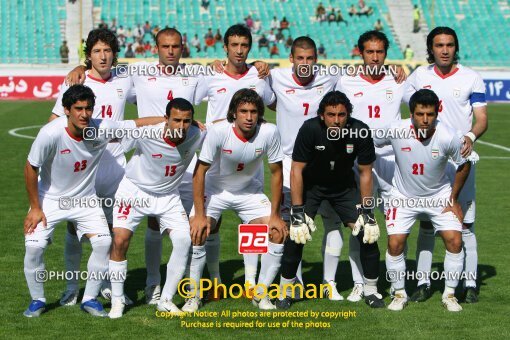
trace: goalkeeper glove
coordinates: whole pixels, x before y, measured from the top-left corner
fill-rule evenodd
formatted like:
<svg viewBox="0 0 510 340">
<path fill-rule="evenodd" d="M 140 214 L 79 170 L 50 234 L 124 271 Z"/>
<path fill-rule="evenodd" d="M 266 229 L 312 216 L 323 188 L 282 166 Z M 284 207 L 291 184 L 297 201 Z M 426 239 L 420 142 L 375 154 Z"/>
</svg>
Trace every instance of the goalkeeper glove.
<svg viewBox="0 0 510 340">
<path fill-rule="evenodd" d="M 291 223 L 289 235 L 291 240 L 298 244 L 306 244 L 306 242 L 312 240 L 311 233 L 315 231 L 316 227 L 312 219 L 305 214 L 303 204 L 298 206 L 292 206 L 290 219 Z"/>
<path fill-rule="evenodd" d="M 380 235 L 379 227 L 376 220 L 374 216 L 373 209 L 364 208 L 361 204 L 356 206 L 359 215 L 354 227 L 352 231 L 352 236 L 357 236 L 362 228 L 364 229 L 364 233 L 363 242 L 371 244 L 377 242 Z"/>
</svg>

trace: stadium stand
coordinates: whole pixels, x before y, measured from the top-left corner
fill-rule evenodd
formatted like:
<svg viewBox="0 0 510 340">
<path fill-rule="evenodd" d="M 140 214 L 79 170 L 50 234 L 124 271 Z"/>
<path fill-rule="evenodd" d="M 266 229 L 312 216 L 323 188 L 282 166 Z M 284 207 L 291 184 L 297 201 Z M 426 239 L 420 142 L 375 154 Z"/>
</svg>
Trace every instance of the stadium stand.
<svg viewBox="0 0 510 340">
<path fill-rule="evenodd" d="M 429 27 L 444 26 L 452 27 L 457 32 L 461 45 L 460 55 L 462 63 L 475 66 L 506 66 L 510 64 L 508 56 L 510 52 L 508 27 L 510 27 L 510 9 L 508 1 L 489 0 L 479 1 L 470 1 L 466 0 L 460 1 L 438 0 L 420 0 L 419 4 L 423 10 L 424 15 Z"/>
<path fill-rule="evenodd" d="M 66 14 L 65 9 L 65 0 L 48 1 L 28 0 L 0 0 L 0 14 L 2 25 L 1 32 L 0 57 L 3 63 L 60 63 L 59 47 L 64 39 L 61 33 L 62 28 L 65 23 Z"/>
</svg>

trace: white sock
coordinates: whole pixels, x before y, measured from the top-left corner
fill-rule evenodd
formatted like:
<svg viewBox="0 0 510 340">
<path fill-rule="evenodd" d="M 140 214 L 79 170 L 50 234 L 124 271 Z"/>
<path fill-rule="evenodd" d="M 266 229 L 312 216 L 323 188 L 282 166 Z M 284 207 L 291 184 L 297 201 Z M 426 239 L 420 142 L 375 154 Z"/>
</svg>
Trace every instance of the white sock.
<svg viewBox="0 0 510 340">
<path fill-rule="evenodd" d="M 343 243 L 342 237 L 339 230 L 338 229 L 330 231 L 324 235 L 322 248 L 323 260 L 323 276 L 324 282 L 335 281 L 336 274 L 340 256 Z"/>
<path fill-rule="evenodd" d="M 75 273 L 79 271 L 81 262 L 82 250 L 82 246 L 79 239 L 77 235 L 71 235 L 67 230 L 65 238 L 64 255 L 65 269 L 67 272 L 71 272 Z M 67 280 L 66 285 L 66 291 L 77 291 L 79 288 L 78 278 L 73 274 L 71 279 Z"/>
<path fill-rule="evenodd" d="M 470 229 L 466 229 L 462 231 L 462 236 L 463 244 L 465 255 L 465 261 L 464 270 L 466 278 L 465 283 L 465 287 L 476 287 L 477 268 L 478 260 L 477 247 L 477 243 L 476 236 L 474 232 L 474 225 Z"/>
<path fill-rule="evenodd" d="M 374 294 L 378 294 L 377 287 L 378 278 L 374 279 L 369 279 L 365 277 L 364 278 L 364 296 L 368 296 Z"/>
<path fill-rule="evenodd" d="M 109 275 L 111 283 L 112 299 L 120 299 L 124 297 L 124 279 L 126 275 L 128 266 L 128 260 L 121 261 L 117 261 L 109 260 Z"/>
<path fill-rule="evenodd" d="M 464 252 L 462 249 L 460 253 L 455 254 L 450 252 L 446 250 L 445 252 L 444 265 L 444 272 L 446 276 L 445 285 L 445 292 L 443 293 L 443 297 L 451 293 L 453 288 L 453 292 L 457 286 L 459 281 L 458 279 L 462 272 L 464 260 Z M 446 287 L 450 288 L 448 294 Z"/>
<path fill-rule="evenodd" d="M 273 282 L 280 268 L 283 254 L 284 246 L 283 244 L 276 244 L 269 241 L 268 248 L 268 252 L 262 255 L 261 260 L 261 269 L 258 284 L 260 284 L 267 289 Z M 261 295 L 264 291 L 262 287 L 258 287 L 258 291 Z"/>
<path fill-rule="evenodd" d="M 189 232 L 177 230 L 172 230 L 169 236 L 171 240 L 173 248 L 167 267 L 166 280 L 161 295 L 161 302 L 166 300 L 171 301 L 176 292 L 179 282 L 183 277 L 185 271 L 191 245 L 191 240 Z"/>
<path fill-rule="evenodd" d="M 293 292 L 294 292 L 299 295 L 299 290 L 300 289 L 296 288 L 292 290 L 291 286 L 287 286 L 286 288 L 286 285 L 293 285 L 296 283 L 296 277 L 291 279 L 287 279 L 282 276 L 280 276 L 280 291 L 282 295 L 279 299 L 281 300 L 285 298 L 285 297 L 289 297 L 293 298 Z"/>
<path fill-rule="evenodd" d="M 258 268 L 258 263 L 259 255 L 257 254 L 243 254 L 244 265 L 245 269 L 245 283 L 249 282 L 252 287 L 257 282 L 256 279 L 257 272 Z M 261 276 L 263 272 L 261 268 L 261 270 Z"/>
<path fill-rule="evenodd" d="M 199 289 L 200 285 L 200 280 L 202 277 L 203 272 L 206 262 L 206 255 L 205 246 L 191 246 L 191 254 L 190 273 L 191 285 L 190 289 L 197 297 L 200 293 Z"/>
<path fill-rule="evenodd" d="M 145 237 L 145 260 L 147 271 L 146 286 L 149 287 L 161 284 L 161 279 L 160 266 L 162 251 L 162 241 L 163 237 L 160 232 L 151 229 L 147 226 Z"/>
<path fill-rule="evenodd" d="M 405 281 L 404 277 L 406 269 L 406 264 L 404 256 L 404 253 L 396 256 L 393 256 L 386 252 L 386 257 L 385 259 L 387 271 L 387 278 L 392 279 L 391 286 L 393 291 L 396 292 L 401 290 L 405 290 Z"/>
<path fill-rule="evenodd" d="M 44 293 L 44 286 L 42 281 L 38 280 L 37 273 L 44 271 L 45 267 L 44 265 L 43 258 L 44 248 L 36 247 L 26 246 L 26 251 L 24 259 L 24 270 L 25 276 L 32 300 L 39 300 L 43 302 L 46 301 Z"/>
<path fill-rule="evenodd" d="M 351 266 L 352 276 L 354 284 L 364 284 L 363 275 L 363 271 L 361 263 L 360 254 L 360 245 L 358 239 L 351 234 L 349 240 L 349 259 Z"/>
<path fill-rule="evenodd" d="M 108 270 L 109 262 L 109 256 L 112 240 L 110 235 L 100 234 L 102 235 L 95 235 L 89 239 L 92 247 L 92 252 L 89 258 L 87 266 L 87 270 L 89 274 L 89 277 L 86 284 L 82 303 L 92 299 L 95 299 L 99 293 L 103 280 L 97 280 L 102 276 L 103 278 Z"/>
<path fill-rule="evenodd" d="M 418 236 L 417 245 L 416 255 L 417 263 L 417 272 L 420 272 L 420 279 L 418 282 L 418 286 L 424 284 L 430 285 L 430 276 L 432 264 L 432 258 L 434 250 L 435 238 L 433 229 L 425 229 L 420 227 Z"/>
<path fill-rule="evenodd" d="M 211 281 L 217 280 L 218 283 L 221 283 L 221 279 L 219 267 L 220 257 L 220 247 L 221 245 L 219 232 L 214 234 L 210 234 L 205 243 L 206 259 L 207 266 L 209 273 Z"/>
</svg>

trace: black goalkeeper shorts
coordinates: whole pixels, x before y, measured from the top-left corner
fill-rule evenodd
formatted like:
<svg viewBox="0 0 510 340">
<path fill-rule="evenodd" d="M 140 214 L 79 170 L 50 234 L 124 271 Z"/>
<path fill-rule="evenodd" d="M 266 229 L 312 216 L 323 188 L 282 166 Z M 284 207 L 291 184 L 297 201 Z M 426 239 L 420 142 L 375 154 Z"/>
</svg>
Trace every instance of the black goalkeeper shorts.
<svg viewBox="0 0 510 340">
<path fill-rule="evenodd" d="M 334 194 L 330 193 L 325 193 L 316 187 L 306 190 L 304 194 L 305 206 L 305 213 L 310 217 L 314 219 L 321 204 L 324 200 L 328 201 L 340 218 L 345 226 L 349 223 L 355 223 L 358 217 L 358 213 L 356 208 L 356 204 L 360 204 L 360 194 L 358 188 L 347 188 Z"/>
</svg>

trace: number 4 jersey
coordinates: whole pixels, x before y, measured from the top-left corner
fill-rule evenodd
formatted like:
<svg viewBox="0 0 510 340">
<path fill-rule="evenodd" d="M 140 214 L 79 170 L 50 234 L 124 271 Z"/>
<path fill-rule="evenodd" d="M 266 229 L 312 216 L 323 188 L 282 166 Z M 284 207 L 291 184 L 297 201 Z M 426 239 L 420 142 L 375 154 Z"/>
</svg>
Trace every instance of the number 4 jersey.
<svg viewBox="0 0 510 340">
<path fill-rule="evenodd" d="M 407 197 L 429 197 L 439 195 L 447 195 L 451 189 L 450 182 L 447 176 L 446 169 L 449 158 L 457 165 L 461 165 L 466 161 L 461 155 L 462 139 L 460 135 L 440 121 L 436 121 L 435 133 L 429 138 L 423 141 L 414 137 L 411 119 L 407 119 L 391 124 L 389 128 L 403 133 L 393 135 L 406 138 L 374 138 L 374 142 L 377 147 L 392 145 L 395 155 L 396 165 L 393 180 L 393 186 L 401 193 Z"/>
</svg>

